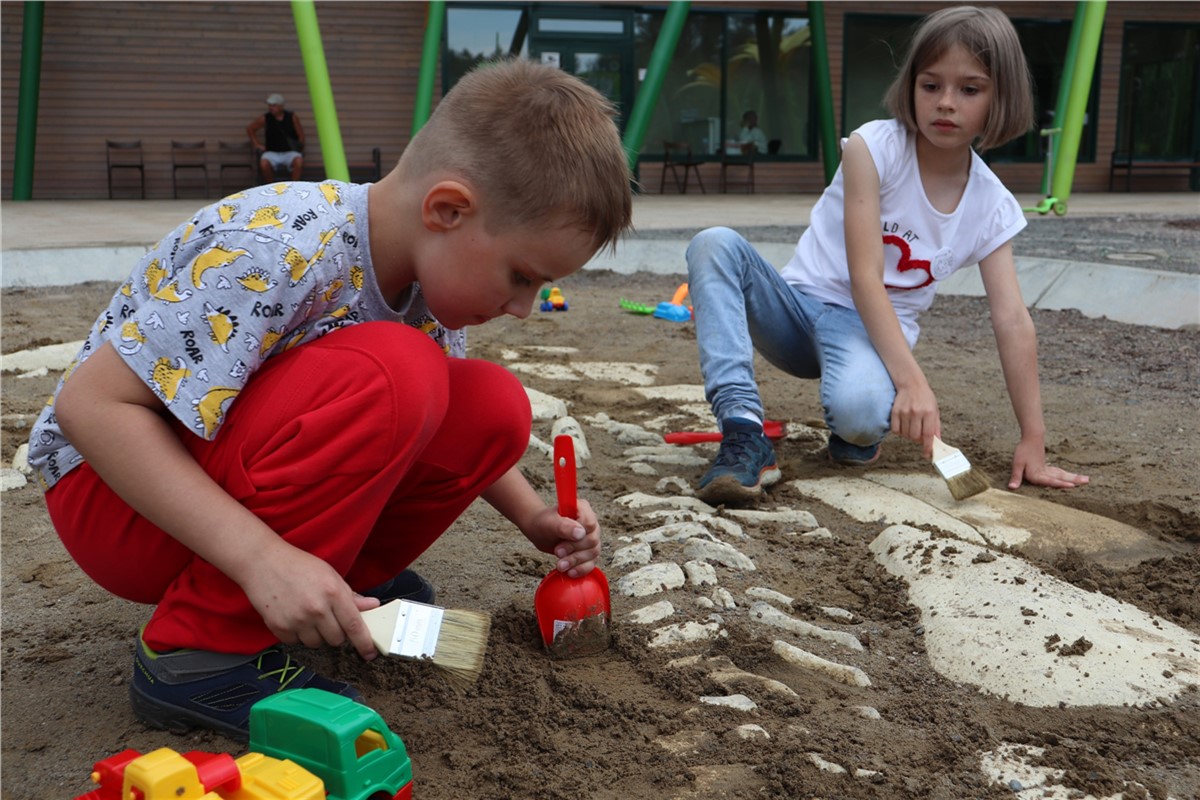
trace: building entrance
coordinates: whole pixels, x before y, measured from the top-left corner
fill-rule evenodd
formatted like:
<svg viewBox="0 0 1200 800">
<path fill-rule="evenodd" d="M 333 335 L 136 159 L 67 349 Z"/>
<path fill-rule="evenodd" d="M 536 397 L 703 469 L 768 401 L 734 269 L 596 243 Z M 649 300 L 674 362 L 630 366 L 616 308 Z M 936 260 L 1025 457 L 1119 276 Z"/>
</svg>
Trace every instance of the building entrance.
<svg viewBox="0 0 1200 800">
<path fill-rule="evenodd" d="M 633 65 L 633 19 L 629 11 L 586 11 L 567 8 L 533 10 L 530 28 L 529 51 L 533 59 L 556 66 L 580 78 L 610 99 L 619 111 L 618 125 L 623 134 L 634 96 Z"/>
</svg>

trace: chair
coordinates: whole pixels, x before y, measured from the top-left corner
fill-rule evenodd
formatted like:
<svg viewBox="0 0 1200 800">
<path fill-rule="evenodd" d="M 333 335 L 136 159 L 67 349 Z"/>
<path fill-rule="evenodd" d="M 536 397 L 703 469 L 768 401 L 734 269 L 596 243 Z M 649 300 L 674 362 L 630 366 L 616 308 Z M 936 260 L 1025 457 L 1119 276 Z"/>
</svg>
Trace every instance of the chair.
<svg viewBox="0 0 1200 800">
<path fill-rule="evenodd" d="M 670 170 L 674 178 L 679 193 L 687 193 L 689 178 L 689 170 L 694 171 L 702 193 L 706 192 L 698 167 L 703 162 L 693 157 L 690 143 L 683 141 L 663 141 L 664 154 L 663 169 L 660 181 L 660 195 L 664 190 L 666 173 Z M 681 182 L 679 174 L 679 169 L 683 169 L 683 177 Z"/>
<path fill-rule="evenodd" d="M 258 169 L 253 150 L 249 141 L 244 140 L 234 144 L 218 140 L 218 164 L 219 186 L 222 197 L 232 194 L 226 187 L 226 172 L 232 170 L 235 175 L 240 171 L 245 171 L 245 178 L 237 183 L 235 192 L 257 184 Z"/>
<path fill-rule="evenodd" d="M 752 142 L 740 144 L 740 154 L 731 154 L 728 147 L 722 148 L 720 182 L 719 193 L 726 193 L 728 184 L 727 179 L 727 173 L 728 169 L 747 168 L 747 193 L 755 193 L 754 168 L 756 153 L 756 147 Z"/>
<path fill-rule="evenodd" d="M 768 142 L 768 154 L 775 155 L 779 153 L 782 143 L 782 139 L 773 139 Z"/>
<path fill-rule="evenodd" d="M 128 141 L 122 141 L 106 140 L 106 158 L 108 174 L 108 182 L 109 198 L 113 200 L 113 170 L 134 169 L 138 171 L 140 178 L 140 197 L 145 200 L 145 178 L 142 145 L 140 140 Z"/>
<path fill-rule="evenodd" d="M 178 198 L 178 170 L 198 170 L 202 172 L 203 186 L 203 196 L 208 197 L 207 149 L 205 141 L 183 142 L 172 139 L 171 146 L 173 197 Z"/>
</svg>

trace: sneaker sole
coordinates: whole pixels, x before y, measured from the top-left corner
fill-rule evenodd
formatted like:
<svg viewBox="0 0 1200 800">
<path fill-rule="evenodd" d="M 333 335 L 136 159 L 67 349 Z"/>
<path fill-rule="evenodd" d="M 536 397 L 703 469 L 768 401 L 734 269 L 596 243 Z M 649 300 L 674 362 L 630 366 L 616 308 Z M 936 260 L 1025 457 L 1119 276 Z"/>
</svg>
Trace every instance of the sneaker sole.
<svg viewBox="0 0 1200 800">
<path fill-rule="evenodd" d="M 135 716 L 144 723 L 156 728 L 179 734 L 185 734 L 196 728 L 214 730 L 240 742 L 246 742 L 249 738 L 248 731 L 222 723 L 204 715 L 162 702 L 147 695 L 131 682 L 129 689 L 130 700 Z"/>
<path fill-rule="evenodd" d="M 764 487 L 777 483 L 781 477 L 781 472 L 775 465 L 760 473 L 758 484 L 751 486 L 742 485 L 733 475 L 723 475 L 716 478 L 703 488 L 697 491 L 696 496 L 704 502 L 714 506 L 724 504 L 731 505 L 755 503 L 762 495 Z"/>
</svg>

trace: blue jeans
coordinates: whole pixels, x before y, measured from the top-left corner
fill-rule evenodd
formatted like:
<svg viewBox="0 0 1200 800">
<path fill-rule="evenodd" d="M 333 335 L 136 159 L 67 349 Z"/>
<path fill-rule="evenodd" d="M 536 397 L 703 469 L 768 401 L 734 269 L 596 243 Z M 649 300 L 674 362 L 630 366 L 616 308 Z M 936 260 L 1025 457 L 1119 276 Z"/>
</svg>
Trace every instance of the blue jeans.
<svg viewBox="0 0 1200 800">
<path fill-rule="evenodd" d="M 727 228 L 717 227 L 702 231 L 690 243 L 686 255 L 700 360 L 707 398 L 718 421 L 737 416 L 765 417 L 754 375 L 753 357 L 755 349 L 775 367 L 800 378 L 821 378 L 820 396 L 828 429 L 845 441 L 864 448 L 881 442 L 890 429 L 890 415 L 896 392 L 892 380 L 874 347 L 856 310 L 818 301 L 787 283 L 740 234 Z"/>
</svg>

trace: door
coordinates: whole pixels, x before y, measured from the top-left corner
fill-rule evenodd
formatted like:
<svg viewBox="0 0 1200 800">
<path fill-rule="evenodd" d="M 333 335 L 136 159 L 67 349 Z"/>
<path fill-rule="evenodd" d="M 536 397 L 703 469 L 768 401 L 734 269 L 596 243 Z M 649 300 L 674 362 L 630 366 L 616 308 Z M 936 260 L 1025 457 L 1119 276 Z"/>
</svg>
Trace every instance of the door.
<svg viewBox="0 0 1200 800">
<path fill-rule="evenodd" d="M 530 55 L 535 60 L 556 66 L 578 77 L 612 101 L 619 112 L 618 126 L 622 132 L 633 102 L 633 60 L 632 17 L 628 11 L 588 11 L 558 7 L 534 11 L 529 42 Z"/>
</svg>

